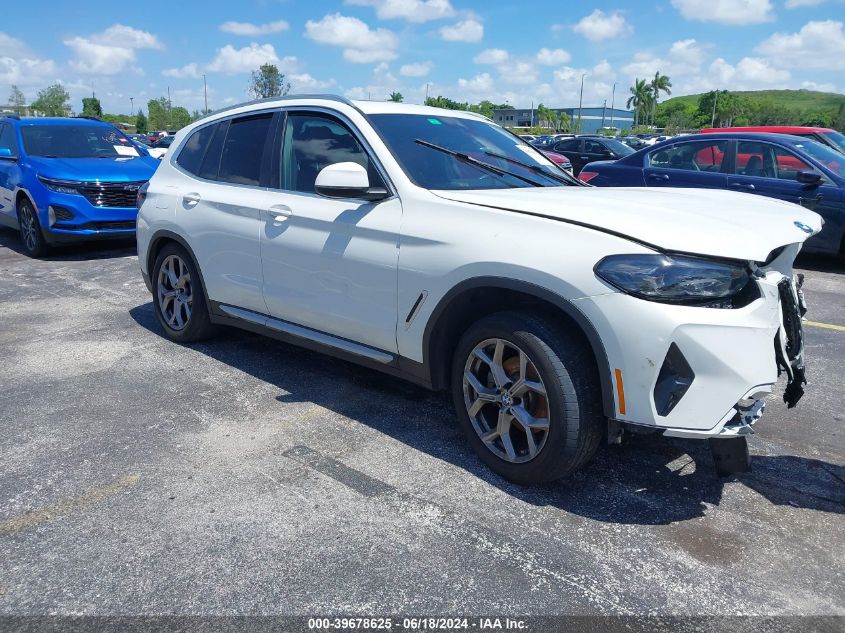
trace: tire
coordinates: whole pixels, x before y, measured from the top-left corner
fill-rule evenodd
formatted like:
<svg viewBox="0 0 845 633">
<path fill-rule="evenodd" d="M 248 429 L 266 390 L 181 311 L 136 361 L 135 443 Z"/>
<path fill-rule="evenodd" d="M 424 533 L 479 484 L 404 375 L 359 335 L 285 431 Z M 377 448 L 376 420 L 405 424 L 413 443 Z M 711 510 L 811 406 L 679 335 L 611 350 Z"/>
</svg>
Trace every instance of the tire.
<svg viewBox="0 0 845 633">
<path fill-rule="evenodd" d="M 24 198 L 20 203 L 17 208 L 20 237 L 23 248 L 27 255 L 34 258 L 42 257 L 48 252 L 49 248 L 44 238 L 36 211 L 32 204 L 28 199 Z"/>
<path fill-rule="evenodd" d="M 202 340 L 213 336 L 217 329 L 211 322 L 203 286 L 197 267 L 192 258 L 183 247 L 173 242 L 165 245 L 157 255 L 151 277 L 155 314 L 167 337 L 172 340 L 181 343 L 187 343 Z"/>
<path fill-rule="evenodd" d="M 575 472 L 592 459 L 606 431 L 601 405 L 599 376 L 591 349 L 579 335 L 567 332 L 550 318 L 525 312 L 504 312 L 492 315 L 473 324 L 465 333 L 457 346 L 452 365 L 452 391 L 457 414 L 470 443 L 480 458 L 490 469 L 514 483 L 528 485 L 551 482 Z M 512 418 L 502 424 L 502 415 Z M 502 340 L 502 353 L 496 355 Z M 497 362 L 501 370 L 492 369 Z"/>
</svg>

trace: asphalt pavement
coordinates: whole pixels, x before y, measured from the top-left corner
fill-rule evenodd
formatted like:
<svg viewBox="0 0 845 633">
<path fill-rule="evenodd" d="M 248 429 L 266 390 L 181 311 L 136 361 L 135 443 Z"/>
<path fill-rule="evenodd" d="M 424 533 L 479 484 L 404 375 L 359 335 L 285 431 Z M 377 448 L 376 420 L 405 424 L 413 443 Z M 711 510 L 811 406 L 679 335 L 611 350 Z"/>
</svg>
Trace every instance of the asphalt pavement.
<svg viewBox="0 0 845 633">
<path fill-rule="evenodd" d="M 215 340 L 183 347 L 163 339 L 131 245 L 74 247 L 37 261 L 22 255 L 14 232 L 0 232 L 0 614 L 298 614 L 757 614 L 845 614 L 845 265 L 822 259 L 801 260 L 812 324 L 805 327 L 810 384 L 803 402 L 789 411 L 775 393 L 750 442 L 753 472 L 724 479 L 715 477 L 706 443 L 637 435 L 620 446 L 605 447 L 587 470 L 557 484 L 536 488 L 515 487 L 485 469 L 472 454 L 456 423 L 448 398 L 337 360 L 244 332 L 228 330 Z"/>
</svg>

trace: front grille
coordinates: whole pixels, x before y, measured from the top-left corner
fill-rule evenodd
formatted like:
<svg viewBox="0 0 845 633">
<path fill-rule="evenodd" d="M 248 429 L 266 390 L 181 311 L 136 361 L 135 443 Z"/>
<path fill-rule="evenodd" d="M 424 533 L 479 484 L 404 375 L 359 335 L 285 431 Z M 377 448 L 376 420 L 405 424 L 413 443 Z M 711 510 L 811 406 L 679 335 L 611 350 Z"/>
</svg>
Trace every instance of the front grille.
<svg viewBox="0 0 845 633">
<path fill-rule="evenodd" d="M 137 191 L 146 181 L 138 181 L 136 182 L 110 183 L 83 183 L 79 188 L 80 193 L 94 206 L 102 207 L 131 208 L 136 206 Z"/>
<path fill-rule="evenodd" d="M 136 221 L 96 221 L 78 225 L 71 225 L 69 226 L 58 223 L 54 225 L 54 228 L 65 230 L 79 231 L 90 230 L 96 231 L 119 230 L 134 230 L 136 227 Z"/>
<path fill-rule="evenodd" d="M 778 284 L 778 288 L 783 314 L 783 326 L 786 337 L 786 353 L 789 360 L 794 360 L 803 348 L 803 335 L 801 318 L 799 309 L 793 291 L 790 279 L 784 279 Z"/>
</svg>

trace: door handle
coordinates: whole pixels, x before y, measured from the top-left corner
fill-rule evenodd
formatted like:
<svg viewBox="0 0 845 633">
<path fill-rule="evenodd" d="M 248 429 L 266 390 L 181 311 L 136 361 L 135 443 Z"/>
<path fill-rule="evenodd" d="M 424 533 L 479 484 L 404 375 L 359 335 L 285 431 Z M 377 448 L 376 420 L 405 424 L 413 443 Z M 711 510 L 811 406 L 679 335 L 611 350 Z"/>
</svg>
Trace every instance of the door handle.
<svg viewBox="0 0 845 633">
<path fill-rule="evenodd" d="M 650 173 L 649 178 L 654 180 L 669 181 L 669 176 L 665 174 L 651 174 Z"/>
<path fill-rule="evenodd" d="M 196 206 L 201 199 L 200 194 L 193 192 L 183 195 L 183 201 L 184 205 L 190 207 Z"/>
<path fill-rule="evenodd" d="M 272 221 L 277 222 L 283 222 L 293 215 L 293 212 L 291 208 L 285 205 L 273 205 L 268 210 Z"/>
<path fill-rule="evenodd" d="M 732 183 L 729 185 L 733 188 L 740 188 L 749 190 L 753 190 L 752 191 L 756 189 L 755 185 L 751 183 Z"/>
<path fill-rule="evenodd" d="M 580 159 L 585 161 L 590 159 L 590 157 L 588 156 L 580 156 Z"/>
</svg>

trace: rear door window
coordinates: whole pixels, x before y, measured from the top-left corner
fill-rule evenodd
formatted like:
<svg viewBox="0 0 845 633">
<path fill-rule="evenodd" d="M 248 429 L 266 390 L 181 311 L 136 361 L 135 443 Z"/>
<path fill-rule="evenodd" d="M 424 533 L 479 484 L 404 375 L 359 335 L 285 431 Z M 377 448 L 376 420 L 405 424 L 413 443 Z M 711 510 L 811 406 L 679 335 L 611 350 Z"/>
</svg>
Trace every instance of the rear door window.
<svg viewBox="0 0 845 633">
<path fill-rule="evenodd" d="M 654 168 L 721 173 L 725 164 L 726 150 L 729 141 L 717 141 L 715 142 L 702 142 L 680 143 L 654 151 L 648 154 L 648 163 L 650 167 Z"/>
<path fill-rule="evenodd" d="M 261 182 L 261 170 L 265 146 L 272 126 L 273 113 L 268 113 L 260 114 L 232 119 L 223 145 L 218 176 L 219 181 L 245 185 L 259 186 Z"/>
<path fill-rule="evenodd" d="M 193 132 L 184 145 L 177 158 L 177 164 L 182 168 L 192 174 L 198 175 L 204 157 L 216 129 L 216 125 L 208 125 Z"/>
<path fill-rule="evenodd" d="M 753 177 L 772 178 L 783 180 L 797 180 L 798 173 L 802 171 L 813 171 L 812 167 L 796 155 L 785 148 L 767 143 L 758 142 L 740 141 L 737 148 L 737 174 Z"/>
</svg>

